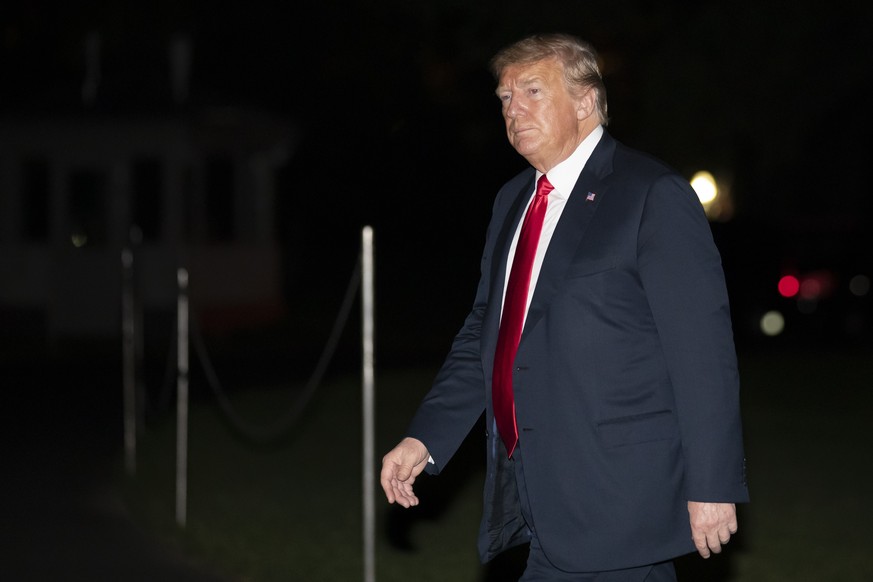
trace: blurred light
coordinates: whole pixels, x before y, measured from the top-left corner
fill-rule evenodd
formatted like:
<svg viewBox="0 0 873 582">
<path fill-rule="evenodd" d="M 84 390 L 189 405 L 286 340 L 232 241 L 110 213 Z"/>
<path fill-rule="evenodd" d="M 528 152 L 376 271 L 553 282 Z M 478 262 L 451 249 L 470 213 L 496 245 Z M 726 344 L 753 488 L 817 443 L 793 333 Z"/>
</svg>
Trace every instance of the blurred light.
<svg viewBox="0 0 873 582">
<path fill-rule="evenodd" d="M 715 179 L 712 174 L 706 171 L 698 171 L 692 178 L 690 184 L 698 196 L 702 204 L 705 206 L 713 202 L 718 195 L 718 190 Z"/>
<path fill-rule="evenodd" d="M 781 278 L 778 283 L 778 291 L 783 297 L 790 298 L 796 296 L 800 290 L 800 282 L 797 277 L 790 275 L 786 275 Z"/>
<path fill-rule="evenodd" d="M 805 274 L 801 279 L 799 292 L 800 298 L 807 300 L 817 300 L 829 297 L 832 294 L 835 287 L 835 277 L 830 271 L 824 270 L 820 270 Z"/>
<path fill-rule="evenodd" d="M 71 235 L 71 241 L 73 245 L 77 248 L 84 247 L 87 243 L 87 235 L 83 233 L 75 233 Z"/>
<path fill-rule="evenodd" d="M 854 295 L 860 297 L 867 295 L 869 292 L 871 283 L 870 278 L 865 275 L 856 275 L 850 280 L 849 285 L 850 292 Z"/>
<path fill-rule="evenodd" d="M 774 310 L 764 314 L 760 321 L 760 328 L 763 333 L 768 336 L 776 336 L 782 333 L 784 329 L 784 318 L 780 312 Z"/>
<path fill-rule="evenodd" d="M 810 278 L 803 280 L 800 286 L 800 296 L 804 299 L 816 299 L 822 294 L 822 285 L 820 281 L 814 278 Z"/>
</svg>

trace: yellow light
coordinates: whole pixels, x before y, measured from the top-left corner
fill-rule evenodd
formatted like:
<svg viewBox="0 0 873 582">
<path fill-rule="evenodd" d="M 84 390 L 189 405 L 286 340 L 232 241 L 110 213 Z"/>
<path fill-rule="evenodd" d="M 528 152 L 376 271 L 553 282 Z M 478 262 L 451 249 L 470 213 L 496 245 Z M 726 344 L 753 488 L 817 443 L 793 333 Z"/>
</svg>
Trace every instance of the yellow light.
<svg viewBox="0 0 873 582">
<path fill-rule="evenodd" d="M 712 174 L 706 171 L 698 171 L 692 178 L 690 184 L 697 194 L 702 204 L 707 205 L 712 203 L 718 195 L 718 189 L 715 179 Z"/>
<path fill-rule="evenodd" d="M 71 235 L 71 242 L 76 248 L 80 248 L 84 247 L 87 243 L 87 235 L 84 233 L 78 232 Z"/>
<path fill-rule="evenodd" d="M 768 336 L 777 336 L 783 332 L 785 323 L 782 314 L 774 310 L 764 314 L 760 321 L 760 328 L 763 333 Z"/>
</svg>

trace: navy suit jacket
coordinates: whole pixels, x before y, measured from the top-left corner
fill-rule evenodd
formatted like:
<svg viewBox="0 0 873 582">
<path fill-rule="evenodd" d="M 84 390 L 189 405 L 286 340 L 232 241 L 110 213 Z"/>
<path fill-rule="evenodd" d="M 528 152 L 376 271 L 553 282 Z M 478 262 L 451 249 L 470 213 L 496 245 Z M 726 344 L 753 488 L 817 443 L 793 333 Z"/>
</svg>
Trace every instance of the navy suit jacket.
<svg viewBox="0 0 873 582">
<path fill-rule="evenodd" d="M 686 501 L 747 502 L 737 365 L 721 260 L 699 200 L 687 181 L 657 160 L 626 147 L 604 132 L 571 193 L 547 250 L 516 355 L 513 382 L 524 471 L 534 526 L 544 552 L 557 567 L 571 571 L 601 571 L 654 563 L 693 551 Z M 509 246 L 534 187 L 535 170 L 529 167 L 504 185 L 496 196 L 481 263 L 481 276 L 473 306 L 430 390 L 412 421 L 407 434 L 423 441 L 435 462 L 426 471 L 436 474 L 446 465 L 484 411 L 487 425 L 487 468 L 479 549 L 483 561 L 529 538 L 519 510 L 515 478 L 495 431 L 491 401 L 492 371 Z"/>
</svg>

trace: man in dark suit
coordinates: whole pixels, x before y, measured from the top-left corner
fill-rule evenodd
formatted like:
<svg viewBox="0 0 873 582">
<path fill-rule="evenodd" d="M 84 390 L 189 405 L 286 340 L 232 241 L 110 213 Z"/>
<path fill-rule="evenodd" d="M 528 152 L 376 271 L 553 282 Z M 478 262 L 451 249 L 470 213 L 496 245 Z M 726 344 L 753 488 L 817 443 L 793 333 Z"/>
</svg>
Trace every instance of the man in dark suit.
<svg viewBox="0 0 873 582">
<path fill-rule="evenodd" d="M 436 475 L 444 468 L 484 411 L 487 429 L 487 470 L 479 549 L 484 562 L 512 545 L 531 544 L 523 581 L 546 580 L 617 582 L 676 580 L 672 559 L 696 550 L 705 558 L 720 551 L 737 529 L 735 503 L 748 501 L 740 417 L 738 372 L 721 261 L 699 200 L 686 180 L 655 159 L 621 145 L 606 132 L 606 96 L 593 48 L 572 36 L 558 34 L 528 37 L 502 50 L 492 61 L 509 142 L 532 165 L 503 186 L 496 197 L 481 262 L 481 277 L 472 308 L 431 388 L 413 419 L 405 439 L 384 456 L 380 481 L 389 501 L 408 507 L 419 504 L 412 485 L 422 470 Z"/>
</svg>

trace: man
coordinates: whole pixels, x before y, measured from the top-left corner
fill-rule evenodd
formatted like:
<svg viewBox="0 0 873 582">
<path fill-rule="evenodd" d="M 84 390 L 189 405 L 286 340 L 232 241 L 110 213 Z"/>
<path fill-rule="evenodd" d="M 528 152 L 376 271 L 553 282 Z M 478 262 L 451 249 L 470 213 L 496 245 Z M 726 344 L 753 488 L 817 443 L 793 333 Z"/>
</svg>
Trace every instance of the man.
<svg viewBox="0 0 873 582">
<path fill-rule="evenodd" d="M 419 504 L 412 485 L 421 471 L 438 474 L 484 411 L 487 429 L 487 470 L 479 549 L 483 562 L 512 545 L 531 544 L 524 580 L 581 580 L 601 582 L 675 580 L 672 558 L 696 550 L 705 558 L 720 551 L 737 529 L 735 503 L 748 501 L 739 406 L 739 385 L 728 304 L 720 258 L 699 201 L 687 181 L 661 163 L 618 143 L 603 129 L 607 121 L 606 96 L 593 48 L 572 36 L 558 34 L 526 38 L 504 49 L 491 61 L 509 142 L 532 165 L 503 186 L 496 197 L 481 264 L 481 276 L 474 304 L 427 396 L 414 417 L 406 437 L 384 457 L 380 480 L 389 502 L 408 507 Z"/>
</svg>

